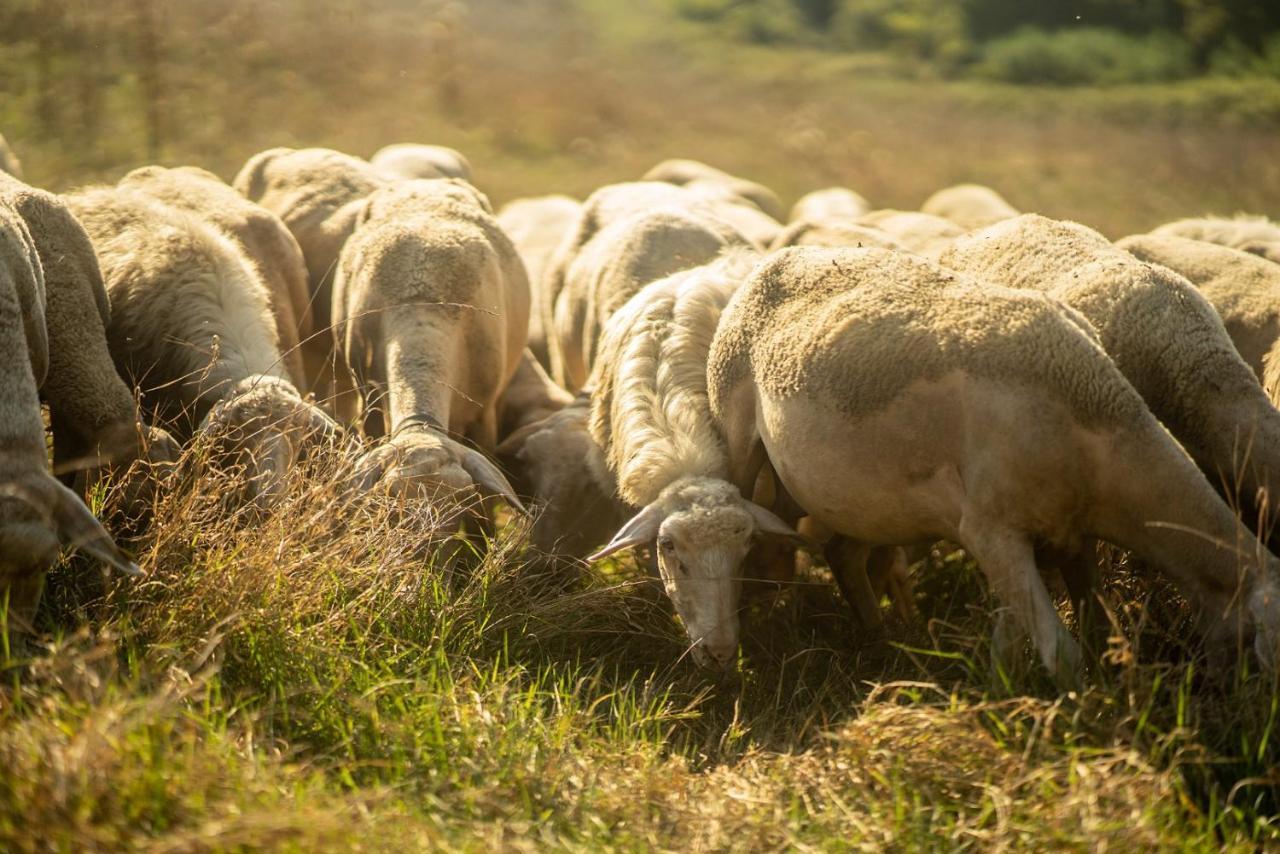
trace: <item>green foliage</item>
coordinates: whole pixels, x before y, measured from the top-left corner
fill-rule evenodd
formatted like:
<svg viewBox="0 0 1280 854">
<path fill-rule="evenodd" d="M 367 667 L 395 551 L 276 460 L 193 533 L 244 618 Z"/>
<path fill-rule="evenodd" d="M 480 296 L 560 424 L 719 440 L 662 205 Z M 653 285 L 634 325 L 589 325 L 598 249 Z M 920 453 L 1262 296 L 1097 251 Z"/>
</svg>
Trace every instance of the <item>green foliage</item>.
<svg viewBox="0 0 1280 854">
<path fill-rule="evenodd" d="M 954 68 L 970 54 L 971 47 L 966 31 L 966 23 L 962 7 L 952 0 L 842 0 L 831 20 L 830 30 L 837 44 L 852 49 L 886 49 L 914 59 L 934 62 L 947 69 Z"/>
<path fill-rule="evenodd" d="M 984 45 L 981 59 L 975 70 L 980 76 L 1011 83 L 1051 85 L 1111 85 L 1125 83 L 1149 83 L 1181 79 L 1192 74 L 1193 66 L 1190 48 L 1174 36 L 1161 34 L 1136 37 L 1105 29 L 1087 28 L 1049 32 L 1028 28 Z"/>
<path fill-rule="evenodd" d="M 1231 40 L 1211 55 L 1209 66 L 1212 73 L 1230 77 L 1265 77 L 1280 79 L 1280 32 L 1269 37 L 1259 53 L 1251 50 L 1238 40 Z"/>
</svg>

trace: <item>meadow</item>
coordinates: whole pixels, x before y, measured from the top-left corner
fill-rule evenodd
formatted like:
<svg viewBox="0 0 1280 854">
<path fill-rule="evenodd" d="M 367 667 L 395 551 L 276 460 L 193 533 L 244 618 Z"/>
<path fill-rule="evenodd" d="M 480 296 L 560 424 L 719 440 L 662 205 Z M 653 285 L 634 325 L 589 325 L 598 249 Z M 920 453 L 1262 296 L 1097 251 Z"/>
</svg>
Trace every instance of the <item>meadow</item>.
<svg viewBox="0 0 1280 854">
<path fill-rule="evenodd" d="M 1280 685 L 1248 664 L 1211 673 L 1193 644 L 1186 603 L 1124 554 L 1104 550 L 1113 640 L 1080 691 L 1061 695 L 1029 656 L 1017 673 L 993 671 L 988 646 L 995 602 L 964 553 L 936 550 L 916 571 L 921 621 L 862 633 L 821 568 L 751 604 L 737 674 L 715 679 L 689 662 L 670 606 L 629 558 L 567 576 L 539 571 L 516 519 L 460 570 L 441 561 L 433 506 L 348 503 L 335 488 L 347 464 L 337 453 L 311 461 L 270 514 L 227 510 L 227 485 L 193 451 L 157 501 L 154 523 L 128 543 L 147 577 L 107 580 L 90 560 L 71 557 L 50 577 L 38 640 L 3 650 L 0 679 L 0 849 L 315 850 L 455 849 L 678 850 L 997 848 L 1248 850 L 1277 842 Z M 1182 215 L 1243 210 L 1280 217 L 1280 83 L 1221 79 L 1063 90 L 901 76 L 882 57 L 716 42 L 654 3 L 569 1 L 444 3 L 218 2 L 66 4 L 69 38 L 38 63 L 39 35 L 0 46 L 0 123 L 34 183 L 57 190 L 115 177 L 144 162 L 202 165 L 229 179 L 249 155 L 266 147 L 324 145 L 366 156 L 385 143 L 410 139 L 460 147 L 495 203 L 546 191 L 583 195 L 671 156 L 694 156 L 771 185 L 787 199 L 828 184 L 850 185 L 879 205 L 913 208 L 936 188 L 961 179 L 991 183 L 1018 207 L 1081 220 L 1116 238 Z M 149 60 L 132 38 L 146 24 L 156 38 Z M 110 519 L 117 497 L 104 489 L 92 503 Z"/>
</svg>

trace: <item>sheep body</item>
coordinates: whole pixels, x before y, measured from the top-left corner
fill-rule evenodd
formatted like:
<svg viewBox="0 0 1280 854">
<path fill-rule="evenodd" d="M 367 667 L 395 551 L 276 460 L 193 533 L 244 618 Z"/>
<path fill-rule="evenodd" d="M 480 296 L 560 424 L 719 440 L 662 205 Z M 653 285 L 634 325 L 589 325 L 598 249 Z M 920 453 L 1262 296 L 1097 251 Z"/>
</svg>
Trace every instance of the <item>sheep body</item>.
<svg viewBox="0 0 1280 854">
<path fill-rule="evenodd" d="M 687 159 L 669 159 L 658 164 L 649 170 L 640 180 L 648 182 L 663 182 L 679 186 L 697 182 L 707 182 L 721 185 L 740 198 L 748 200 L 773 219 L 780 221 L 785 217 L 786 211 L 776 193 L 764 185 L 738 177 L 699 161 Z"/>
<path fill-rule="evenodd" d="M 299 342 L 315 334 L 305 262 L 297 242 L 279 217 L 245 198 L 210 172 L 194 167 L 169 168 L 149 166 L 133 170 L 118 181 L 118 186 L 139 191 L 169 206 L 196 216 L 212 225 L 230 238 L 257 269 L 262 280 L 267 286 L 281 351 L 291 380 L 304 388 L 308 379 Z"/>
<path fill-rule="evenodd" d="M 78 547 L 131 575 L 139 570 L 125 558 L 78 497 L 52 477 L 49 471 L 39 392 L 49 367 L 48 338 L 45 322 L 45 292 L 43 275 L 36 247 L 23 218 L 10 205 L 0 202 L 0 360 L 6 367 L 0 374 L 0 596 L 6 597 L 8 626 L 29 631 L 39 602 L 45 572 L 57 561 L 62 543 Z"/>
<path fill-rule="evenodd" d="M 1262 216 L 1239 215 L 1233 218 L 1223 217 L 1189 218 L 1161 225 L 1150 233 L 1157 235 L 1173 235 L 1226 246 L 1259 255 L 1280 264 L 1280 225 Z"/>
<path fill-rule="evenodd" d="M 1175 235 L 1134 235 L 1115 243 L 1142 261 L 1163 266 L 1186 278 L 1207 298 L 1221 317 L 1236 349 L 1261 380 L 1264 373 L 1264 359 L 1280 339 L 1280 266 L 1250 253 L 1206 242 L 1174 236 Z"/>
<path fill-rule="evenodd" d="M 408 179 L 454 178 L 468 181 L 472 181 L 472 167 L 466 157 L 459 151 L 444 146 L 409 143 L 398 143 L 383 147 L 370 158 L 371 165 L 395 179 Z"/>
<path fill-rule="evenodd" d="M 708 262 L 730 247 L 747 245 L 745 239 L 727 224 L 688 208 L 654 208 L 617 221 L 600 231 L 578 252 L 568 270 L 555 307 L 552 348 L 562 372 L 556 379 L 572 392 L 582 387 L 588 378 L 601 330 L 610 315 L 645 285 L 683 269 L 688 269 Z"/>
<path fill-rule="evenodd" d="M 941 260 L 945 265 L 1002 285 L 1046 291 L 1079 311 L 1097 331 L 1103 346 L 1160 421 L 1176 436 L 1210 479 L 1233 493 L 1238 485 L 1246 502 L 1280 486 L 1272 480 L 1280 475 L 1280 414 L 1272 407 L 1256 377 L 1236 351 L 1216 310 L 1187 280 L 1167 268 L 1143 262 L 1085 226 L 1025 214 L 963 237 Z"/>
<path fill-rule="evenodd" d="M 881 209 L 864 215 L 856 220 L 857 224 L 876 228 L 886 233 L 906 250 L 935 259 L 948 249 L 953 241 L 964 233 L 964 229 L 946 219 L 926 213 L 888 209 Z"/>
<path fill-rule="evenodd" d="M 996 191 L 986 186 L 968 183 L 951 186 L 935 192 L 921 205 L 920 212 L 945 218 L 965 230 L 981 228 L 1003 220 L 1018 216 L 1020 212 L 1013 207 Z"/>
<path fill-rule="evenodd" d="M 775 250 L 791 246 L 862 247 L 870 247 L 902 250 L 902 246 L 887 233 L 873 226 L 856 224 L 847 218 L 835 218 L 794 220 L 781 231 L 769 249 Z"/>
<path fill-rule="evenodd" d="M 183 440 L 199 432 L 245 464 L 253 475 L 246 487 L 251 498 L 272 497 L 306 442 L 318 434 L 333 435 L 337 426 L 314 406 L 304 402 L 288 378 L 279 352 L 267 291 L 252 265 L 230 239 L 196 217 L 164 205 L 142 193 L 116 188 L 82 190 L 66 199 L 89 233 L 101 263 L 113 309 L 107 338 L 118 370 L 140 387 L 144 408 Z"/>
<path fill-rule="evenodd" d="M 864 197 L 852 190 L 842 187 L 830 187 L 810 192 L 802 197 L 792 206 L 788 222 L 793 223 L 805 220 L 855 219 L 870 212 L 873 208 Z"/>
<path fill-rule="evenodd" d="M 527 344 L 540 363 L 546 368 L 550 368 L 545 318 L 554 310 L 543 305 L 548 299 L 544 289 L 544 274 L 552 256 L 570 228 L 574 226 L 582 204 L 567 196 L 551 195 L 542 197 L 515 200 L 502 207 L 497 214 L 498 221 L 510 238 L 525 264 L 531 291 L 530 324 Z"/>
<path fill-rule="evenodd" d="M 1252 538 L 1149 411 L 1100 346 L 1083 317 L 1047 295 L 989 286 L 907 254 L 875 249 L 796 248 L 776 253 L 743 285 L 725 311 L 708 359 L 709 403 L 724 432 L 734 481 L 753 480 L 752 462 L 761 446 L 789 494 L 820 522 L 859 543 L 898 544 L 945 538 L 961 543 L 976 557 L 996 592 L 1033 639 L 1044 664 L 1070 682 L 1079 656 L 1035 570 L 1039 544 L 1078 550 L 1084 537 L 1100 537 L 1136 550 L 1168 572 L 1210 619 L 1217 643 L 1240 624 L 1256 628 L 1259 651 L 1270 656 L 1280 619 L 1273 606 L 1275 559 L 1258 552 L 1244 585 L 1248 609 L 1237 608 L 1237 562 Z"/>
<path fill-rule="evenodd" d="M 361 468 L 366 485 L 381 480 L 398 489 L 409 490 L 443 486 L 455 491 L 473 486 L 502 495 L 519 508 L 510 485 L 483 456 L 447 435 L 468 436 L 485 452 L 494 452 L 498 438 L 498 400 L 521 360 L 528 327 L 529 289 L 523 265 L 511 243 L 490 212 L 487 200 L 466 182 L 447 180 L 406 181 L 373 193 L 360 208 L 356 231 L 344 247 L 334 288 L 335 327 L 348 366 L 356 378 L 366 405 L 366 431 L 374 435 L 384 430 L 391 438 L 364 458 Z M 369 406 L 376 403 L 382 414 L 371 421 Z"/>
</svg>

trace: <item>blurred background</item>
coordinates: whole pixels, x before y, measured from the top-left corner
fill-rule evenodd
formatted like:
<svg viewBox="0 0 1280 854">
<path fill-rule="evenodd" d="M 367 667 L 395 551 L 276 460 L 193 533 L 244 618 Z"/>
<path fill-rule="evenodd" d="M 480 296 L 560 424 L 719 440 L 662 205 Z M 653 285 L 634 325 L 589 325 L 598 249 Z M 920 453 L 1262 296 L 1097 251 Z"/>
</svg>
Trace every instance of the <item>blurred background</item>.
<svg viewBox="0 0 1280 854">
<path fill-rule="evenodd" d="M 941 185 L 970 180 L 991 184 L 1019 208 L 1085 221 L 1114 237 L 1181 216 L 1242 211 L 1280 216 L 1280 2 L 1182 0 L 536 0 L 3 0 L 0 4 L 0 130 L 21 157 L 29 182 L 55 189 L 110 178 L 143 163 L 198 164 L 230 179 L 248 156 L 269 146 L 328 146 L 366 157 L 387 142 L 411 141 L 454 145 L 472 158 L 480 185 L 496 200 L 555 191 L 581 195 L 606 182 L 635 177 L 666 156 L 694 157 L 771 185 L 787 198 L 830 183 L 850 186 L 878 205 L 913 208 Z"/>
</svg>

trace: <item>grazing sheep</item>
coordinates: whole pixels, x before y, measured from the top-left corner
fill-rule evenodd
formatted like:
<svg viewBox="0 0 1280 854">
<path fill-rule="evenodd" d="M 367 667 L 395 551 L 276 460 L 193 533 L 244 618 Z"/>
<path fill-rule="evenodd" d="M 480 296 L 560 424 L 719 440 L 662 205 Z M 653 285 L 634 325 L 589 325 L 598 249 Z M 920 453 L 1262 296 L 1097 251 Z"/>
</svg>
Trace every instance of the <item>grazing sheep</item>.
<svg viewBox="0 0 1280 854">
<path fill-rule="evenodd" d="M 396 179 L 417 179 L 450 178 L 472 181 L 472 168 L 468 160 L 461 152 L 444 146 L 400 143 L 383 147 L 371 157 L 369 162 L 380 171 Z"/>
<path fill-rule="evenodd" d="M 859 225 L 847 219 L 838 217 L 827 219 L 803 219 L 794 221 L 783 229 L 769 248 L 775 250 L 791 246 L 859 247 L 870 247 L 903 250 L 902 246 L 887 233 L 873 226 Z"/>
<path fill-rule="evenodd" d="M 1046 291 L 1076 309 L 1096 328 L 1103 347 L 1160 420 L 1180 441 L 1212 482 L 1262 510 L 1264 493 L 1280 496 L 1280 414 L 1269 402 L 1258 380 L 1236 351 L 1215 309 L 1186 279 L 1161 266 L 1144 263 L 1086 226 L 1025 214 L 963 237 L 942 259 L 943 265 L 997 284 Z"/>
<path fill-rule="evenodd" d="M 966 231 L 987 226 L 1003 220 L 1018 216 L 1020 212 L 1014 208 L 992 188 L 976 184 L 960 184 L 945 188 L 934 193 L 920 207 L 921 212 L 940 217 L 950 221 Z"/>
<path fill-rule="evenodd" d="M 726 308 L 708 362 L 709 402 L 726 438 L 733 481 L 750 484 L 762 463 L 770 463 L 790 496 L 818 521 L 860 544 L 906 544 L 945 538 L 960 543 L 976 558 L 993 589 L 1033 641 L 1044 665 L 1068 684 L 1078 678 L 1078 647 L 1060 620 L 1036 568 L 1097 538 L 1131 549 L 1170 575 L 1206 619 L 1214 648 L 1229 647 L 1238 630 L 1252 634 L 1263 661 L 1270 662 L 1280 633 L 1275 559 L 1262 549 L 1155 418 L 1097 341 L 1083 317 L 1047 295 L 986 285 L 911 254 L 874 249 L 792 248 L 776 253 L 749 278 Z M 1065 564 L 1067 583 L 1080 588 L 1085 566 Z"/>
<path fill-rule="evenodd" d="M 1205 242 L 1169 235 L 1139 235 L 1123 239 L 1115 244 L 1143 261 L 1167 267 L 1190 281 L 1209 301 L 1218 312 L 1237 350 L 1259 378 L 1263 379 L 1265 358 L 1280 340 L 1280 266 L 1247 252 Z"/>
<path fill-rule="evenodd" d="M 198 217 L 227 235 L 254 265 L 267 288 L 279 338 L 279 346 L 291 379 L 299 388 L 305 388 L 308 379 L 299 342 L 316 334 L 310 300 L 306 266 L 297 242 L 279 217 L 262 207 L 249 201 L 213 174 L 197 167 L 170 168 L 148 166 L 133 170 L 117 182 L 120 187 L 141 192 L 167 205 Z"/>
<path fill-rule="evenodd" d="M 14 152 L 2 134 L 0 134 L 0 171 L 20 180 L 23 178 L 23 171 L 19 160 Z"/>
<path fill-rule="evenodd" d="M 874 211 L 859 218 L 857 224 L 874 227 L 886 233 L 907 250 L 929 258 L 935 259 L 948 249 L 954 240 L 964 234 L 964 229 L 943 218 L 924 213 L 885 209 Z"/>
<path fill-rule="evenodd" d="M 122 553 L 77 495 L 57 481 L 49 472 L 38 388 L 49 366 L 48 342 L 45 324 L 44 283 L 36 249 L 22 217 L 7 204 L 0 202 L 0 361 L 6 366 L 0 373 L 0 596 L 7 597 L 10 626 L 31 630 L 46 571 L 57 561 L 61 547 L 79 548 L 126 574 L 136 575 L 140 571 Z"/>
<path fill-rule="evenodd" d="M 574 225 L 583 205 L 567 196 L 550 195 L 542 197 L 515 200 L 502 207 L 497 214 L 498 222 L 509 236 L 525 264 L 531 289 L 530 325 L 528 340 L 528 347 L 543 366 L 550 369 L 546 329 L 543 318 L 551 314 L 552 308 L 544 308 L 544 272 L 561 241 Z"/>
<path fill-rule="evenodd" d="M 852 190 L 842 187 L 831 187 L 810 192 L 802 197 L 792 206 L 788 222 L 795 223 L 804 220 L 823 221 L 837 219 L 855 219 L 872 211 L 871 205 L 864 197 Z"/>
<path fill-rule="evenodd" d="M 501 496 L 515 509 L 523 510 L 506 478 L 483 454 L 453 438 L 467 436 L 484 452 L 494 452 L 498 443 L 498 401 L 522 358 L 528 325 L 529 289 L 522 261 L 490 211 L 487 199 L 467 183 L 453 180 L 408 181 L 373 193 L 359 209 L 356 230 L 342 251 L 334 287 L 335 333 L 362 397 L 367 435 L 387 434 L 388 440 L 366 454 L 358 465 L 358 482 L 365 490 L 380 481 L 402 494 L 478 489 L 482 495 Z"/>
<path fill-rule="evenodd" d="M 730 225 L 749 240 L 758 249 L 763 250 L 774 242 L 784 227 L 778 220 L 763 212 L 752 202 L 734 192 L 722 183 L 714 181 L 699 180 L 683 185 L 683 189 L 697 196 L 711 207 L 716 217 Z"/>
<path fill-rule="evenodd" d="M 347 421 L 354 417 L 356 405 L 348 373 L 337 369 L 335 343 L 332 337 L 332 286 L 339 255 L 355 224 L 356 211 L 372 192 L 393 182 L 367 162 L 333 150 L 317 148 L 303 149 L 276 148 L 258 154 L 249 159 L 233 181 L 233 187 L 247 198 L 272 212 L 284 222 L 301 248 L 308 273 L 309 301 L 313 314 L 314 332 L 302 341 L 307 378 L 305 387 L 313 390 Z"/>
<path fill-rule="evenodd" d="M 269 502 L 280 490 L 287 471 L 312 439 L 336 435 L 338 426 L 316 407 L 304 402 L 286 376 L 265 287 L 253 267 L 229 239 L 199 219 L 137 192 L 116 188 L 87 189 L 66 197 L 69 206 L 85 226 L 100 260 L 112 309 L 107 338 L 118 370 L 140 389 L 145 411 L 184 441 L 197 433 L 209 440 L 217 458 L 245 468 L 247 500 Z"/>
<path fill-rule="evenodd" d="M 650 169 L 640 180 L 647 182 L 662 182 L 679 186 L 700 182 L 719 184 L 740 198 L 749 201 L 775 220 L 781 221 L 786 215 L 785 209 L 776 193 L 761 184 L 738 177 L 698 161 L 685 159 L 670 159 L 662 162 Z"/>
<path fill-rule="evenodd" d="M 550 378 L 534 356 L 530 349 L 526 348 L 515 371 L 498 401 L 499 419 L 498 439 L 503 442 L 514 433 L 531 424 L 541 421 L 570 404 L 574 398 Z"/>
<path fill-rule="evenodd" d="M 660 207 L 619 220 L 598 232 L 576 255 L 565 276 L 563 289 L 558 293 L 550 342 L 553 362 L 562 372 L 554 378 L 571 391 L 576 391 L 586 384 L 601 331 L 610 315 L 645 285 L 681 270 L 703 265 L 733 246 L 747 247 L 747 241 L 726 223 L 688 207 Z"/>
<path fill-rule="evenodd" d="M 791 538 L 799 536 L 776 516 L 745 498 L 728 479 L 728 459 L 707 402 L 706 356 L 723 307 L 757 258 L 754 252 L 736 252 L 702 267 L 674 274 L 641 290 L 611 317 L 602 340 L 593 385 L 590 428 L 616 478 L 620 497 L 639 511 L 593 559 L 656 541 L 659 574 L 688 634 L 695 661 L 724 668 L 734 660 L 739 636 L 738 609 L 742 586 L 740 567 L 757 533 Z"/>
<path fill-rule="evenodd" d="M 1239 215 L 1233 218 L 1211 217 L 1185 219 L 1159 226 L 1150 233 L 1158 235 L 1172 235 L 1226 246 L 1259 255 L 1280 264 L 1280 225 L 1264 217 L 1259 216 Z"/>
<path fill-rule="evenodd" d="M 55 470 L 74 478 L 77 491 L 87 492 L 104 476 L 122 477 L 136 461 L 160 465 L 174 462 L 178 458 L 179 446 L 165 430 L 143 424 L 132 392 L 116 370 L 105 335 L 110 313 L 99 263 L 86 232 L 58 196 L 28 186 L 11 177 L 0 175 L 0 204 L 7 204 L 21 217 L 35 245 L 44 282 L 44 317 L 48 335 L 48 370 L 40 392 L 49 409 L 53 437 Z M 121 505 L 129 516 L 138 517 L 149 506 L 156 483 L 149 471 L 137 470 L 125 480 Z"/>
</svg>

